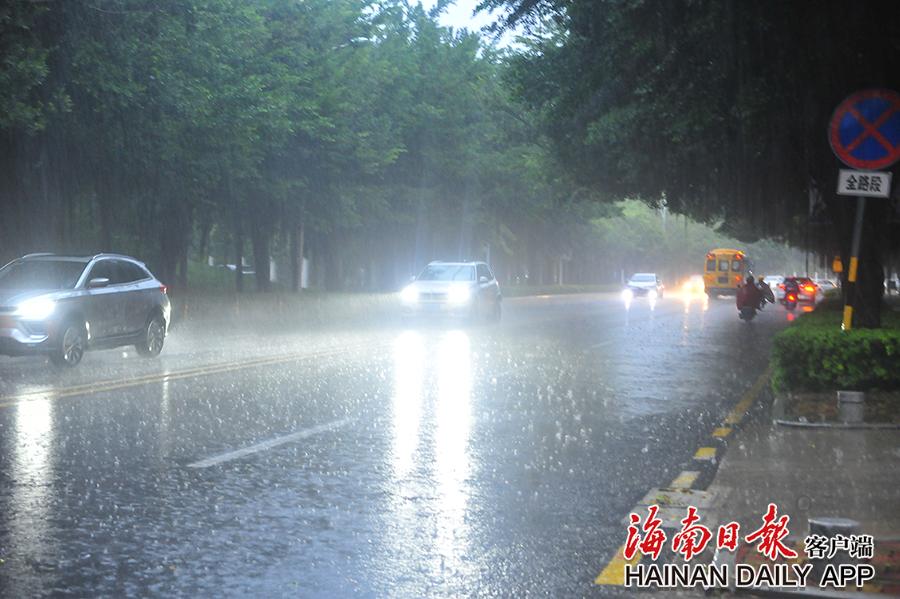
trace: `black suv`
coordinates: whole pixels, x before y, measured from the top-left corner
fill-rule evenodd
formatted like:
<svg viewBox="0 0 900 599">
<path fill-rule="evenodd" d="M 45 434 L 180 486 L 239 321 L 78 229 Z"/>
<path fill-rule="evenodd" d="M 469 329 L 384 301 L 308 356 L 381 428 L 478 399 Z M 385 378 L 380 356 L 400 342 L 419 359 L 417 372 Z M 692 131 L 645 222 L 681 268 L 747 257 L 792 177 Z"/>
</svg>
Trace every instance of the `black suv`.
<svg viewBox="0 0 900 599">
<path fill-rule="evenodd" d="M 71 367 L 78 364 L 86 350 L 133 345 L 142 356 L 157 356 L 162 349 L 170 319 L 170 304 L 165 286 L 153 276 L 143 263 L 127 256 L 112 254 L 100 254 L 88 257 L 74 257 L 49 254 L 30 254 L 9 263 L 0 270 L 0 355 L 48 354 L 54 364 Z"/>
</svg>

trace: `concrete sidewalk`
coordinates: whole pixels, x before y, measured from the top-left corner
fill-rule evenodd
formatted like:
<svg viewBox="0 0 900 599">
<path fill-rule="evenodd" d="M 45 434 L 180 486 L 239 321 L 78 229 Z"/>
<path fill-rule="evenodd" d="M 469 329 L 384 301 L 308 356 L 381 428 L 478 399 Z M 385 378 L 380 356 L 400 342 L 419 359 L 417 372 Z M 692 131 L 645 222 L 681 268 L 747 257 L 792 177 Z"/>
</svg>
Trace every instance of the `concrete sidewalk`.
<svg viewBox="0 0 900 599">
<path fill-rule="evenodd" d="M 740 522 L 742 537 L 759 528 L 769 503 L 777 504 L 779 516 L 786 514 L 790 516 L 788 543 L 804 557 L 803 548 L 810 518 L 829 517 L 850 518 L 860 523 L 859 534 L 871 534 L 876 542 L 874 559 L 870 562 L 876 569 L 876 579 L 864 586 L 863 591 L 900 596 L 900 430 L 846 430 L 784 427 L 771 423 L 768 406 L 759 406 L 760 411 L 729 439 L 727 450 L 709 490 L 720 497 L 718 515 L 720 522 L 735 521 Z M 737 553 L 738 562 L 755 563 L 762 557 L 753 548 L 741 547 Z M 809 589 L 804 593 L 809 596 L 850 596 L 830 591 L 824 595 L 817 589 Z M 778 593 L 798 597 L 797 593 Z"/>
</svg>

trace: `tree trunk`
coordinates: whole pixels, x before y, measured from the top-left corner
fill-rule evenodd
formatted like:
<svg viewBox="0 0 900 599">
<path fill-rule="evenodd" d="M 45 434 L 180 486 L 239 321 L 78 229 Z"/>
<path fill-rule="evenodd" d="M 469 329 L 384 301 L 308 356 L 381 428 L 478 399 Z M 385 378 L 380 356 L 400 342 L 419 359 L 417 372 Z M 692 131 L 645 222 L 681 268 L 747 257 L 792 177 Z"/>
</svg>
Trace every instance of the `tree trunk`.
<svg viewBox="0 0 900 599">
<path fill-rule="evenodd" d="M 294 292 L 299 292 L 301 288 L 304 246 L 305 223 L 301 220 L 299 224 L 291 227 L 290 234 L 290 250 L 291 272 L 291 290 Z"/>
<path fill-rule="evenodd" d="M 209 240 L 212 226 L 212 222 L 208 220 L 205 220 L 201 226 L 200 255 L 204 263 L 207 263 L 209 248 Z"/>
<path fill-rule="evenodd" d="M 269 292 L 271 289 L 270 281 L 269 252 L 269 238 L 268 233 L 264 231 L 258 225 L 251 231 L 251 241 L 253 253 L 256 287 L 258 292 Z"/>
<path fill-rule="evenodd" d="M 234 237 L 234 249 L 235 271 L 235 288 L 236 292 L 240 293 L 244 291 L 243 278 L 243 247 L 244 243 L 242 227 L 240 223 L 240 219 L 236 218 Z"/>
</svg>

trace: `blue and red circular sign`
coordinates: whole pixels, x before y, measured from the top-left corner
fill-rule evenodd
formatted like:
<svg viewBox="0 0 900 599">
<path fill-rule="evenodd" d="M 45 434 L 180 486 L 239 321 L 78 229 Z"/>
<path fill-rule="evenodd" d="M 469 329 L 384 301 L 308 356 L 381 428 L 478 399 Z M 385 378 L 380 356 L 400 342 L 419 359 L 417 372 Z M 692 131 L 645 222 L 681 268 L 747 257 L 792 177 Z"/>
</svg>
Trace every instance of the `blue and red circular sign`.
<svg viewBox="0 0 900 599">
<path fill-rule="evenodd" d="M 831 119 L 829 129 L 829 140 L 835 155 L 848 166 L 859 169 L 874 170 L 885 168 L 900 160 L 900 94 L 890 90 L 872 89 L 858 92 L 845 99 L 835 111 Z"/>
</svg>

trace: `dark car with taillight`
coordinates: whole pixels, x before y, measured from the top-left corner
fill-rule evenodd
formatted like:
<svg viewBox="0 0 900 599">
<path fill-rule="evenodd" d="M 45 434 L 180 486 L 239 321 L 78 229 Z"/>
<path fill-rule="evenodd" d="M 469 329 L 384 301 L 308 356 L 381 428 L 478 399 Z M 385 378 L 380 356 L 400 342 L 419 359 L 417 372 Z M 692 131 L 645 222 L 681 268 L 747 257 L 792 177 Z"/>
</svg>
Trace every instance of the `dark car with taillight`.
<svg viewBox="0 0 900 599">
<path fill-rule="evenodd" d="M 0 354 L 15 356 L 34 354 L 47 354 L 53 363 L 62 366 L 76 366 L 86 350 L 133 345 L 141 355 L 153 357 L 161 352 L 167 334 L 171 311 L 166 286 L 156 279 L 143 263 L 131 257 L 114 254 L 101 254 L 85 257 L 31 254 L 10 262 L 0 270 Z"/>
<path fill-rule="evenodd" d="M 783 294 L 787 288 L 795 284 L 797 291 L 797 301 L 816 302 L 823 294 L 818 285 L 809 277 L 801 277 L 791 276 L 784 279 L 778 286 Z"/>
</svg>

